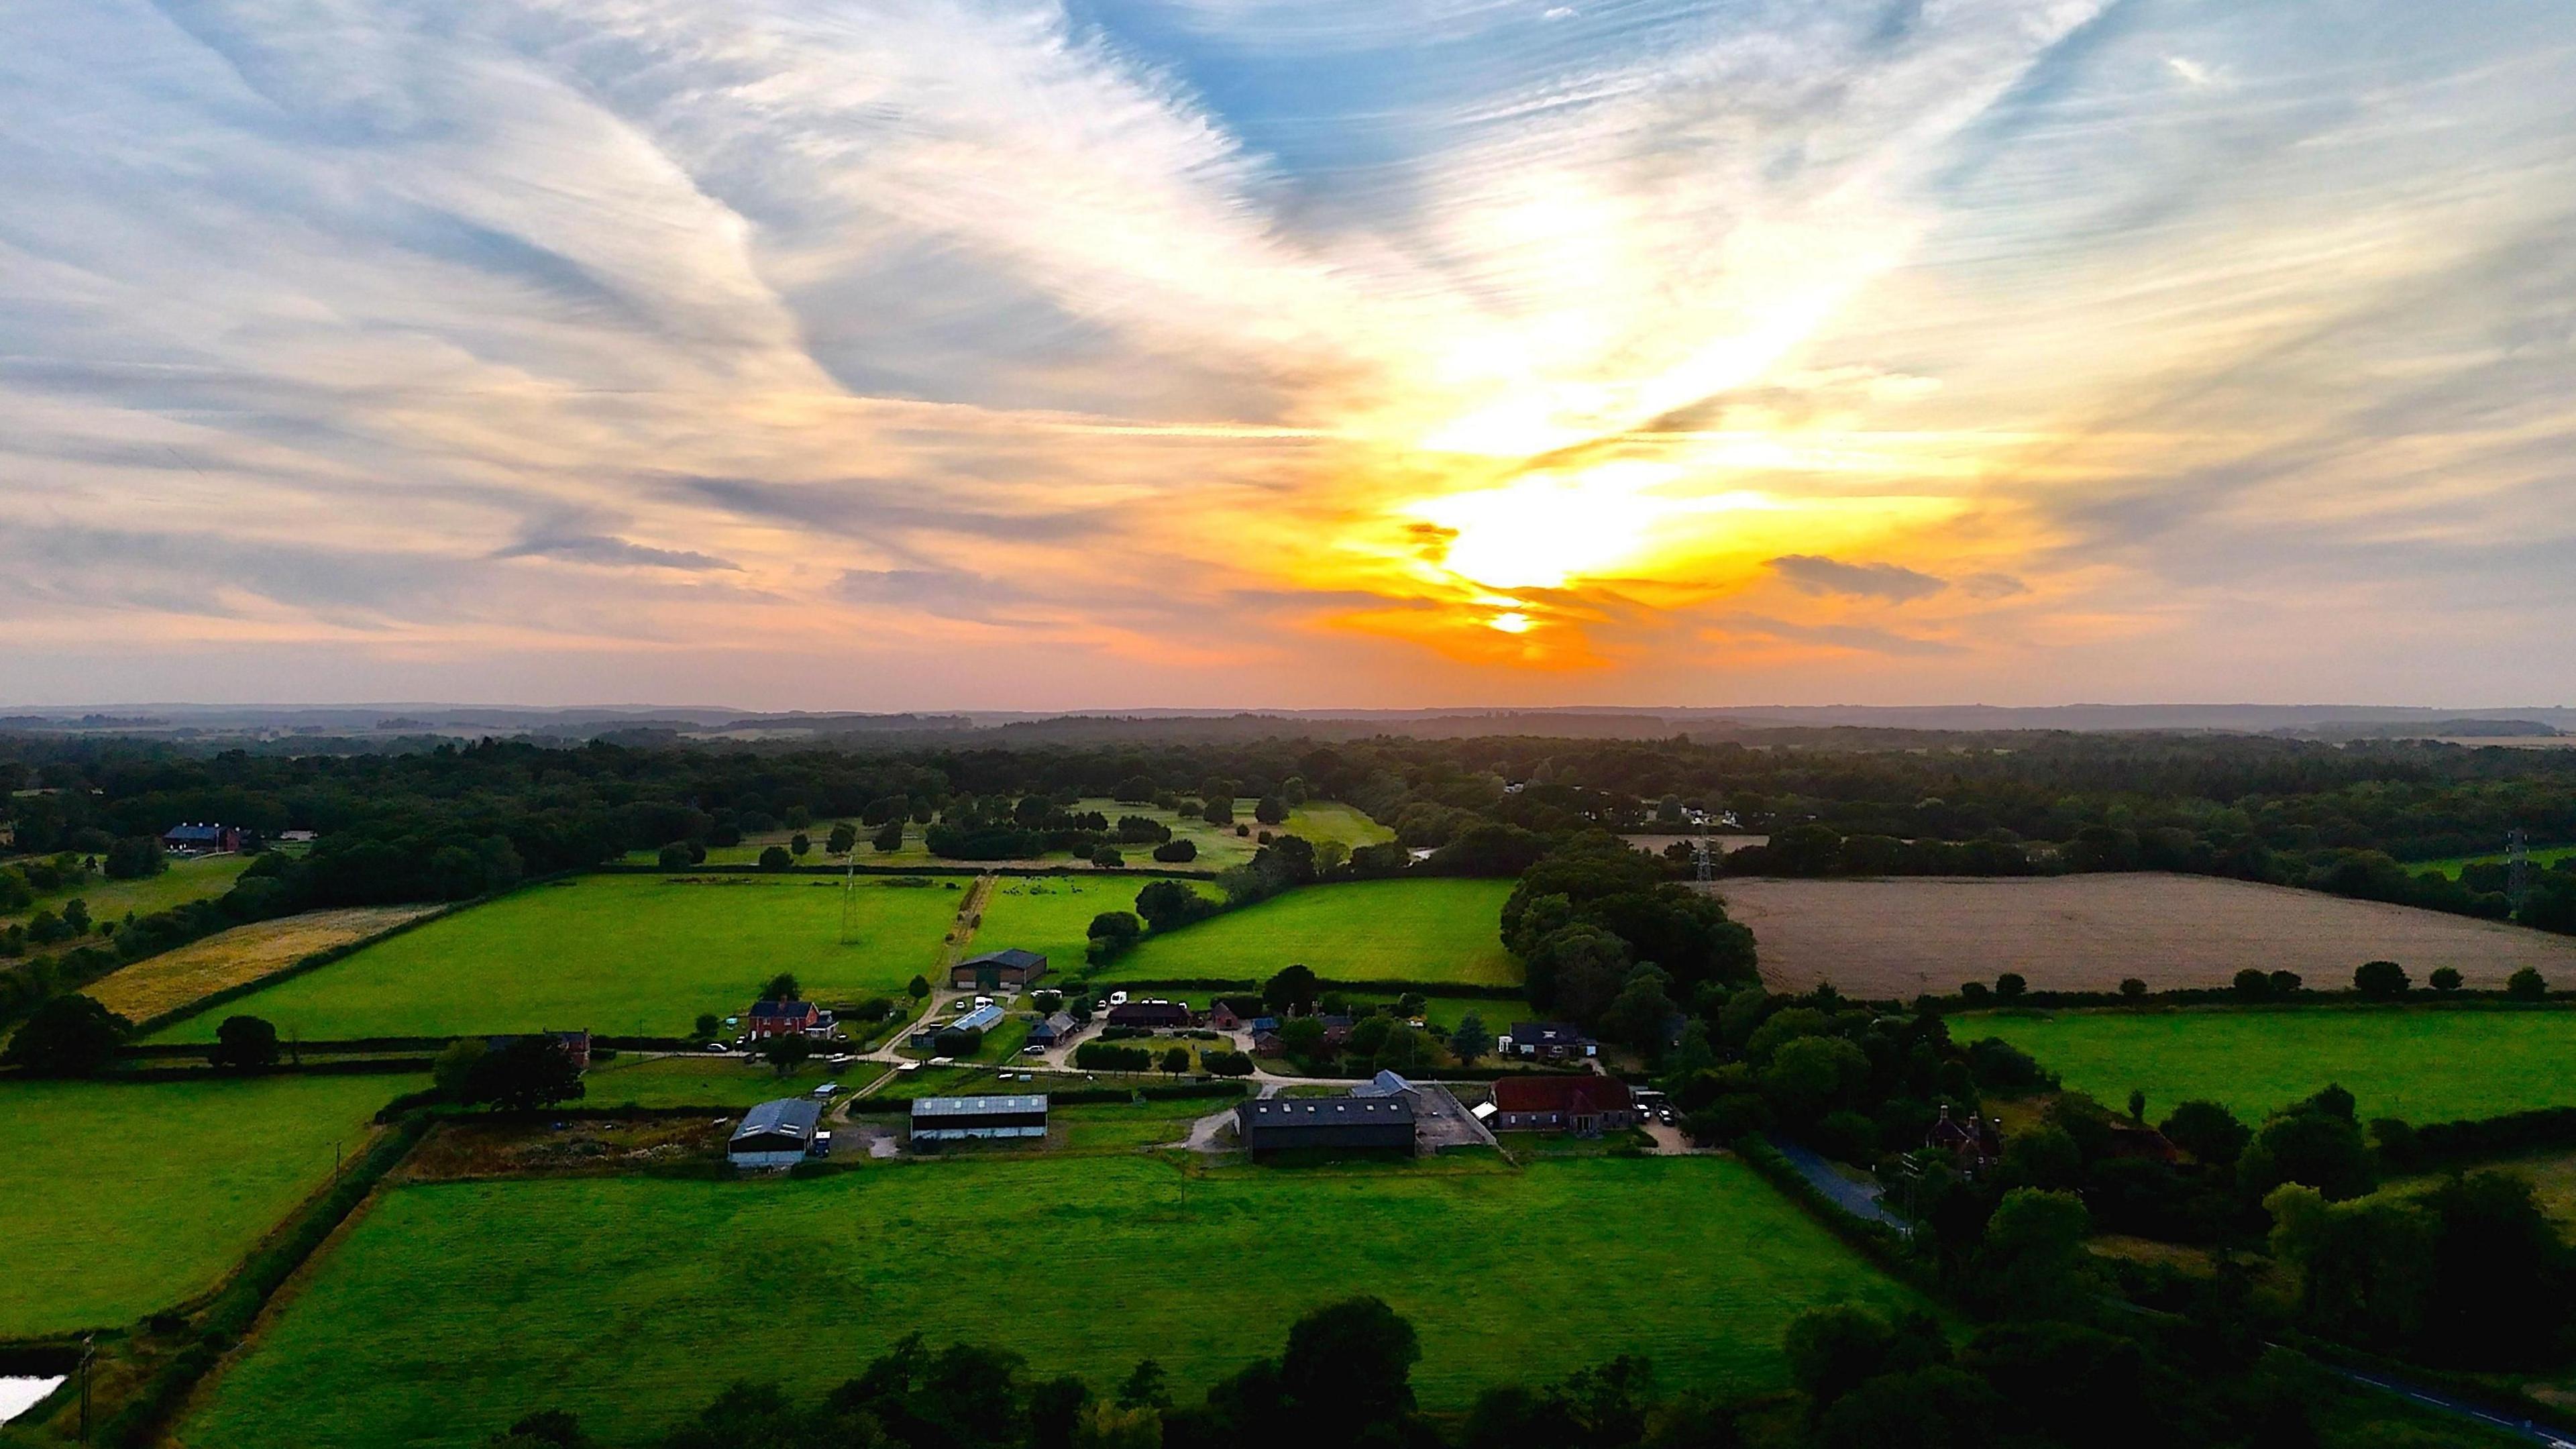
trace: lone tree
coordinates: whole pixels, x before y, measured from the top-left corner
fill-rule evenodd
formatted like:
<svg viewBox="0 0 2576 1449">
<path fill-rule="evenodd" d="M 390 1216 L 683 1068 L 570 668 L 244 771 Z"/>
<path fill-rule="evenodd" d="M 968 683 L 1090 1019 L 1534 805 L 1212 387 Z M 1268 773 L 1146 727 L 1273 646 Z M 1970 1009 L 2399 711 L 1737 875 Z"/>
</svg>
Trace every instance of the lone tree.
<svg viewBox="0 0 2576 1449">
<path fill-rule="evenodd" d="M 1290 812 L 1289 804 L 1280 796 L 1262 796 L 1256 803 L 1254 814 L 1256 821 L 1270 826 L 1286 822 Z"/>
<path fill-rule="evenodd" d="M 2548 990 L 2547 982 L 2535 968 L 2527 966 L 2519 969 L 2510 976 L 2505 988 L 2508 998 L 2519 1001 L 2538 1001 L 2544 999 Z"/>
<path fill-rule="evenodd" d="M 876 832 L 872 839 L 872 848 L 881 853 L 891 853 L 902 849 L 905 835 L 905 821 L 899 817 L 888 822 Z"/>
<path fill-rule="evenodd" d="M 757 863 L 760 869 L 767 871 L 783 871 L 793 864 L 793 858 L 787 849 L 776 844 L 763 849 Z"/>
<path fill-rule="evenodd" d="M 915 1001 L 926 999 L 931 994 L 931 987 L 926 977 L 917 974 L 907 985 L 907 994 Z"/>
<path fill-rule="evenodd" d="M 1176 1076 L 1188 1071 L 1190 1064 L 1190 1053 L 1186 1047 L 1176 1045 L 1167 1049 L 1162 1055 L 1159 1065 L 1163 1072 Z"/>
<path fill-rule="evenodd" d="M 215 1043 L 208 1051 L 209 1064 L 219 1069 L 242 1071 L 263 1069 L 275 1065 L 280 1055 L 279 1037 L 274 1025 L 261 1017 L 233 1014 L 218 1026 Z"/>
<path fill-rule="evenodd" d="M 96 1074 L 114 1061 L 117 1050 L 133 1029 L 133 1022 L 86 995 L 72 994 L 53 998 L 35 1009 L 0 1055 L 0 1065 L 14 1065 L 35 1076 L 74 1077 Z"/>
<path fill-rule="evenodd" d="M 849 854 L 855 847 L 857 836 L 856 828 L 848 822 L 836 822 L 829 830 L 825 844 L 826 854 L 840 856 Z"/>
<path fill-rule="evenodd" d="M 1302 964 L 1291 964 L 1276 973 L 1263 984 L 1262 997 L 1265 1004 L 1284 1014 L 1295 1014 L 1312 1008 L 1319 984 L 1315 972 Z"/>
<path fill-rule="evenodd" d="M 2437 993 L 2449 994 L 2458 991 L 2464 985 L 2461 973 L 2454 968 L 2445 966 L 2436 969 L 2428 975 L 2428 984 Z"/>
<path fill-rule="evenodd" d="M 2399 962 L 2376 960 L 2364 963 L 2355 973 L 2354 988 L 2360 994 L 2371 999 L 2392 999 L 2403 996 L 2411 986 L 2409 979 Z"/>
<path fill-rule="evenodd" d="M 715 1013 L 700 1013 L 694 1021 L 694 1034 L 701 1041 L 713 1041 L 722 1029 L 722 1020 Z"/>
<path fill-rule="evenodd" d="M 1450 1049 L 1461 1067 L 1472 1067 L 1476 1061 L 1490 1052 L 1494 1045 L 1494 1038 L 1485 1026 L 1479 1013 L 1471 1011 L 1464 1015 L 1449 1042 Z"/>
<path fill-rule="evenodd" d="M 691 845 L 685 842 L 672 842 L 661 847 L 658 853 L 658 867 L 664 870 L 678 870 L 685 869 L 694 863 Z"/>
<path fill-rule="evenodd" d="M 2027 980 L 2019 973 L 2008 972 L 2000 974 L 1995 983 L 1995 993 L 1999 998 L 2007 1000 L 2015 999 L 2023 995 L 2027 989 Z"/>
<path fill-rule="evenodd" d="M 762 995 L 765 1000 L 789 1001 L 799 999 L 799 982 L 791 972 L 781 972 L 770 979 L 763 988 Z"/>
<path fill-rule="evenodd" d="M 792 836 L 789 845 L 792 856 L 801 857 L 809 853 L 812 848 L 812 841 L 809 835 L 800 831 Z"/>
</svg>

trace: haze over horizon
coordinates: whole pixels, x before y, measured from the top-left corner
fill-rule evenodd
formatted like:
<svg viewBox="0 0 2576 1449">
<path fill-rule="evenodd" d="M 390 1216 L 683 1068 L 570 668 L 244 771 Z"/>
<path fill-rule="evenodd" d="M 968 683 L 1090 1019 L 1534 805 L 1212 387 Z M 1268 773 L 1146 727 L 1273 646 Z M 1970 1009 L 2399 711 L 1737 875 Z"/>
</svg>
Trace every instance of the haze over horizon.
<svg viewBox="0 0 2576 1449">
<path fill-rule="evenodd" d="M 0 707 L 86 701 L 731 699 L 750 709 L 1340 708 L 1618 704 L 2370 700 L 2415 707 L 2576 696 L 2576 17 L 2563 5 L 2244 7 L 2165 0 L 1421 0 L 910 0 L 864 8 L 806 0 L 99 0 L 0 12 L 0 588 Z"/>
</svg>

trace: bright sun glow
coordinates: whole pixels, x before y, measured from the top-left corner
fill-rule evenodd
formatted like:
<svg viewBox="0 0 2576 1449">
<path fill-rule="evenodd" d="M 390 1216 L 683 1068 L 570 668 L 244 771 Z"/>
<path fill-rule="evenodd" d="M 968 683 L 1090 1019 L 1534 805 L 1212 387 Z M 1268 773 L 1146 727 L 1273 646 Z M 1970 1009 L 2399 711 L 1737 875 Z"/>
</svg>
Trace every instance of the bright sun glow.
<svg viewBox="0 0 2576 1449">
<path fill-rule="evenodd" d="M 1412 511 L 1453 533 L 1442 564 L 1449 572 L 1493 588 L 1560 588 L 1570 578 L 1603 570 L 1637 554 L 1669 502 L 1648 496 L 1648 490 L 1675 477 L 1676 469 L 1657 463 L 1626 461 L 1603 464 L 1576 474 L 1534 473 L 1501 487 L 1424 501 Z"/>
<path fill-rule="evenodd" d="M 1516 609 L 1498 614 L 1487 620 L 1487 627 L 1503 633 L 1514 634 L 1525 633 L 1534 626 L 1529 614 Z"/>
</svg>

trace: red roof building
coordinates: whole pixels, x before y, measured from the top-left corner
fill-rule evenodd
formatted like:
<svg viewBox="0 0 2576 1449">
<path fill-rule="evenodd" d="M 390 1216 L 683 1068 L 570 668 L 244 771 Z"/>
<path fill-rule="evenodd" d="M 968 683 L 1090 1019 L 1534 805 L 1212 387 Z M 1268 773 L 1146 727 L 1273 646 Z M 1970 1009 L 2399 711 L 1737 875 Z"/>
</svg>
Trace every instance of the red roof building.
<svg viewBox="0 0 2576 1449">
<path fill-rule="evenodd" d="M 1639 1117 L 1627 1084 L 1612 1078 L 1587 1074 L 1560 1076 L 1519 1076 L 1498 1078 L 1494 1085 L 1495 1115 L 1490 1124 L 1496 1130 L 1557 1130 L 1587 1136 L 1634 1127 Z"/>
</svg>

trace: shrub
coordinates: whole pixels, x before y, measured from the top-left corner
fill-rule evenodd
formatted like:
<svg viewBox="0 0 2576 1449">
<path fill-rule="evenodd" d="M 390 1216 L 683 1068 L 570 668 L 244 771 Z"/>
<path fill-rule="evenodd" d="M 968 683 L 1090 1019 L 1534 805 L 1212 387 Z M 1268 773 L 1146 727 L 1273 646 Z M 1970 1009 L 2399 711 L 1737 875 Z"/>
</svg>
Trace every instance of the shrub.
<svg viewBox="0 0 2576 1449">
<path fill-rule="evenodd" d="M 2233 979 L 2233 990 L 2239 998 L 2250 1001 L 2259 1001 L 2267 999 L 2272 995 L 2272 977 L 2259 969 L 2247 968 L 2236 973 Z"/>
<path fill-rule="evenodd" d="M 1142 1073 L 1153 1069 L 1154 1057 L 1149 1048 L 1125 1046 L 1103 1041 L 1081 1043 L 1074 1052 L 1074 1066 L 1087 1071 L 1124 1072 Z"/>
<path fill-rule="evenodd" d="M 687 842 L 674 842 L 662 846 L 658 853 L 658 867 L 664 870 L 683 870 L 695 863 L 692 848 Z"/>
<path fill-rule="evenodd" d="M 1153 860 L 1167 864 L 1187 863 L 1195 860 L 1198 851 L 1194 841 L 1185 838 L 1172 840 L 1155 846 L 1151 853 Z"/>
<path fill-rule="evenodd" d="M 760 869 L 767 871 L 783 871 L 793 864 L 793 857 L 787 849 L 773 844 L 762 851 L 757 862 Z"/>
<path fill-rule="evenodd" d="M 2520 1001 L 2537 1001 L 2544 998 L 2548 990 L 2546 981 L 2535 968 L 2526 966 L 2517 970 L 2507 981 L 2506 992 L 2509 998 Z"/>
<path fill-rule="evenodd" d="M 1093 851 L 1090 858 L 1091 864 L 1098 868 L 1107 869 L 1124 868 L 1124 859 L 1122 854 L 1115 846 L 1103 845 Z"/>
<path fill-rule="evenodd" d="M 2027 989 L 2027 980 L 2020 973 L 2007 972 L 2000 974 L 1995 983 L 1995 990 L 1998 997 L 2004 1000 L 2013 1000 L 2023 995 Z"/>
<path fill-rule="evenodd" d="M 1250 1076 L 1254 1069 L 1254 1060 L 1248 1053 L 1221 1050 L 1213 1051 L 1202 1050 L 1199 1060 L 1203 1069 L 1214 1075 L 1232 1077 Z"/>
<path fill-rule="evenodd" d="M 2375 960 L 2364 964 L 2355 971 L 2354 988 L 2360 994 L 2371 999 L 2394 999 L 2405 994 L 2411 985 L 2407 974 L 2399 964 L 2393 961 Z"/>
<path fill-rule="evenodd" d="M 2456 969 L 2448 967 L 2440 967 L 2429 974 L 2428 983 L 2435 992 L 2447 994 L 2459 990 L 2464 979 Z"/>
<path fill-rule="evenodd" d="M 2145 998 L 2148 990 L 2146 983 L 2138 978 L 2124 978 L 2119 984 L 2119 992 L 2124 997 L 2134 999 Z"/>
</svg>

